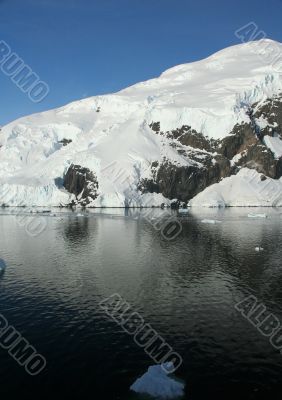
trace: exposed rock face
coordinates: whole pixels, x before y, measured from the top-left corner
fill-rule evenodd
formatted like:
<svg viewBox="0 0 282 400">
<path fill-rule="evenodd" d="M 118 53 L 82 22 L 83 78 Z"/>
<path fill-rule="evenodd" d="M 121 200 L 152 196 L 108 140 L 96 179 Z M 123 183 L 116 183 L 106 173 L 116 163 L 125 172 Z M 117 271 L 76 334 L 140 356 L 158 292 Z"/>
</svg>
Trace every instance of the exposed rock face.
<svg viewBox="0 0 282 400">
<path fill-rule="evenodd" d="M 219 144 L 216 150 L 225 157 L 230 160 L 236 155 L 246 150 L 249 146 L 257 144 L 259 139 L 257 138 L 252 129 L 251 124 L 244 124 L 240 125 L 235 125 L 231 134 L 223 139 Z"/>
<path fill-rule="evenodd" d="M 264 145 L 263 140 L 264 135 L 251 123 L 249 124 L 236 125 L 233 130 L 231 135 L 228 136 L 222 140 L 217 151 L 230 160 L 234 157 L 240 155 L 242 156 L 238 160 L 233 162 L 239 167 L 247 167 L 251 169 L 256 169 L 257 171 L 275 179 L 279 179 L 282 175 L 282 160 L 276 160 L 272 152 Z"/>
<path fill-rule="evenodd" d="M 171 164 L 170 162 L 164 161 L 154 173 L 154 179 L 150 180 L 146 179 L 142 180 L 139 185 L 139 190 L 144 193 L 149 192 L 161 193 L 166 197 L 172 199 L 177 199 L 186 202 L 210 185 L 219 182 L 221 178 L 228 176 L 232 173 L 232 169 L 230 162 L 222 156 L 215 156 L 214 161 L 209 160 L 206 167 L 199 168 L 196 164 L 188 167 L 178 166 Z"/>
<path fill-rule="evenodd" d="M 155 132 L 160 132 L 160 122 L 153 122 L 148 126 Z"/>
<path fill-rule="evenodd" d="M 187 146 L 194 147 L 192 148 L 198 149 L 205 150 L 209 152 L 213 151 L 215 147 L 215 142 L 212 142 L 209 138 L 205 137 L 202 133 L 199 133 L 190 127 L 191 126 L 183 125 L 182 128 L 174 130 L 165 134 L 168 138 L 173 139 L 177 139 L 182 145 Z"/>
<path fill-rule="evenodd" d="M 276 160 L 273 155 L 271 151 L 262 144 L 254 144 L 256 145 L 249 146 L 246 152 L 245 151 L 240 160 L 238 161 L 237 165 L 243 167 L 247 167 L 251 169 L 256 169 L 258 172 L 275 179 L 279 179 L 282 175 L 282 159 Z"/>
<path fill-rule="evenodd" d="M 72 164 L 69 168 L 64 177 L 64 186 L 67 191 L 75 195 L 78 204 L 84 205 L 88 205 L 91 201 L 96 199 L 98 195 L 98 187 L 99 187 L 97 179 L 96 174 L 88 169 L 81 166 Z"/>
<path fill-rule="evenodd" d="M 271 135 L 271 136 L 275 133 L 282 135 L 282 94 L 276 96 L 271 99 L 267 99 L 266 101 L 261 104 L 256 103 L 252 106 L 253 112 L 253 117 L 257 123 L 258 120 L 262 119 L 266 121 L 268 125 L 264 128 L 261 128 L 260 131 L 262 136 L 267 135 Z"/>
<path fill-rule="evenodd" d="M 282 134 L 282 94 L 259 104 L 255 104 L 246 111 L 250 123 L 236 124 L 228 136 L 221 140 L 210 139 L 187 125 L 171 131 L 161 132 L 161 122 L 153 122 L 149 125 L 155 133 L 171 140 L 171 146 L 177 149 L 178 153 L 191 161 L 191 166 L 185 167 L 173 164 L 164 159 L 162 163 L 152 162 L 152 179 L 142 179 L 139 184 L 139 189 L 142 193 L 151 192 L 161 193 L 168 198 L 186 202 L 210 185 L 218 182 L 222 179 L 238 172 L 240 168 L 246 167 L 251 169 L 255 169 L 262 174 L 262 179 L 272 178 L 279 179 L 282 175 L 282 158 L 276 160 L 273 153 L 264 144 L 264 135 Z"/>
<path fill-rule="evenodd" d="M 180 143 L 185 146 L 189 146 L 198 149 L 209 151 L 213 151 L 216 147 L 218 142 L 214 140 L 204 136 L 203 134 L 198 132 L 187 125 L 184 125 L 180 128 L 171 131 L 163 132 L 161 131 L 160 122 L 153 122 L 148 126 L 155 132 L 170 139 L 176 139 Z"/>
<path fill-rule="evenodd" d="M 63 144 L 63 146 L 66 146 L 72 142 L 72 140 L 71 139 L 67 139 L 65 138 L 60 141 L 58 142 L 61 144 Z"/>
</svg>

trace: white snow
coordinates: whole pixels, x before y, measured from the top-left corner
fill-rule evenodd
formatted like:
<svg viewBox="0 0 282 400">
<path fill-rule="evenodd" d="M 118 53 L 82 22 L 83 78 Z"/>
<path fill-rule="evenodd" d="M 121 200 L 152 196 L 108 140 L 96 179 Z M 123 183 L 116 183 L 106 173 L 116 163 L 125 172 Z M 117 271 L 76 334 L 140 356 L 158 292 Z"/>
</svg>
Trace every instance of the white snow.
<svg viewBox="0 0 282 400">
<path fill-rule="evenodd" d="M 134 392 L 142 394 L 147 394 L 151 396 L 160 398 L 165 399 L 171 399 L 183 396 L 184 394 L 184 389 L 185 385 L 181 382 L 177 381 L 169 376 L 165 370 L 161 365 L 155 365 L 150 367 L 149 367 L 148 371 L 140 378 L 136 380 L 136 382 L 129 388 Z"/>
<path fill-rule="evenodd" d="M 266 146 L 270 149 L 276 158 L 278 158 L 282 156 L 282 141 L 280 137 L 280 136 L 277 135 L 273 137 L 271 136 L 265 136 L 264 138 L 264 142 Z"/>
<path fill-rule="evenodd" d="M 268 40 L 234 46 L 223 50 L 201 61 L 180 65 L 170 69 L 157 78 L 134 85 L 115 94 L 92 97 L 71 103 L 63 107 L 19 119 L 3 127 L 0 136 L 0 195 L 0 203 L 15 205 L 55 206 L 67 204 L 73 199 L 58 183 L 72 163 L 91 169 L 97 176 L 99 184 L 99 197 L 89 205 L 100 207 L 115 207 L 170 204 L 169 200 L 160 195 L 155 194 L 141 196 L 136 189 L 141 178 L 152 178 L 151 161 L 162 161 L 164 157 L 177 165 L 188 166 L 192 163 L 170 146 L 171 140 L 156 134 L 149 127 L 150 122 L 160 122 L 162 131 L 178 128 L 185 124 L 202 133 L 215 139 L 222 138 L 229 134 L 236 123 L 250 121 L 245 109 L 255 102 L 260 102 L 282 90 L 282 76 L 278 74 L 269 62 L 269 58 L 260 55 Z M 216 205 L 226 203 L 226 199 L 210 192 L 209 201 Z M 268 146 L 273 148 L 277 156 L 282 153 L 279 141 L 270 139 Z M 73 141 L 65 147 L 59 143 L 63 139 L 68 139 Z M 277 47 L 282 50 L 282 44 L 274 42 Z"/>
<path fill-rule="evenodd" d="M 233 166 L 237 163 L 239 162 L 242 157 L 244 153 L 245 152 L 243 152 L 236 154 L 232 159 L 230 162 L 231 162 L 231 166 Z"/>
<path fill-rule="evenodd" d="M 5 204 L 11 206 L 35 206 L 42 207 L 47 205 L 50 206 L 54 206 L 65 205 L 69 203 L 72 196 L 65 192 L 57 189 L 54 183 L 50 183 L 44 186 L 33 184 L 25 184 L 22 180 L 22 184 L 18 184 L 8 183 L 9 182 L 1 184 L 0 193 L 0 203 Z"/>
<path fill-rule="evenodd" d="M 210 186 L 196 196 L 190 201 L 189 205 L 193 207 L 197 206 L 208 207 L 243 206 L 255 207 L 262 206 L 272 207 L 273 206 L 282 206 L 282 179 L 276 180 L 269 178 L 264 181 L 260 180 L 261 174 L 253 170 L 242 168 L 238 174 L 224 179 L 218 183 Z"/>
<path fill-rule="evenodd" d="M 256 125 L 261 129 L 263 129 L 269 126 L 269 127 L 273 127 L 274 129 L 274 125 L 272 125 L 262 116 L 259 117 L 261 118 L 256 118 L 255 121 Z"/>
</svg>

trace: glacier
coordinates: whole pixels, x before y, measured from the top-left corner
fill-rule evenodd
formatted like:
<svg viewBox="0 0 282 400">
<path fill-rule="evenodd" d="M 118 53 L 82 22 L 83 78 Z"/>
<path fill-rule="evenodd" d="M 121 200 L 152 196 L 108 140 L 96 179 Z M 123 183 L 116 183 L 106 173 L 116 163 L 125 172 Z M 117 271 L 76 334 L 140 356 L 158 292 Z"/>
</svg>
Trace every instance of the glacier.
<svg viewBox="0 0 282 400">
<path fill-rule="evenodd" d="M 11 206 L 66 206 L 77 201 L 77 196 L 67 191 L 63 184 L 64 178 L 71 165 L 78 165 L 93 171 L 98 182 L 97 196 L 87 203 L 87 207 L 150 207 L 171 204 L 171 199 L 158 192 L 140 192 L 140 181 L 152 178 L 152 163 L 166 160 L 178 167 L 188 168 L 196 163 L 175 149 L 174 141 L 165 135 L 156 134 L 150 127 L 153 122 L 160 121 L 161 131 L 170 131 L 186 125 L 210 139 L 219 140 L 229 136 L 235 125 L 251 122 L 248 112 L 250 105 L 262 102 L 282 92 L 282 77 L 269 62 L 268 57 L 262 58 L 258 50 L 271 43 L 282 52 L 282 43 L 266 40 L 236 45 L 220 51 L 203 60 L 174 67 L 164 72 L 160 77 L 136 84 L 117 93 L 89 98 L 73 102 L 60 108 L 24 117 L 3 126 L 0 132 L 0 205 Z M 259 180 L 259 172 L 244 167 L 238 173 L 206 188 L 190 200 L 189 206 L 226 206 L 271 205 L 266 195 L 261 194 L 259 187 L 267 184 Z M 279 136 L 268 136 L 264 144 L 279 158 L 282 154 L 282 142 Z M 273 189 L 280 193 L 282 180 L 267 178 L 272 181 Z M 206 150 L 199 150 L 204 158 Z M 256 179 L 255 189 L 251 184 Z"/>
</svg>

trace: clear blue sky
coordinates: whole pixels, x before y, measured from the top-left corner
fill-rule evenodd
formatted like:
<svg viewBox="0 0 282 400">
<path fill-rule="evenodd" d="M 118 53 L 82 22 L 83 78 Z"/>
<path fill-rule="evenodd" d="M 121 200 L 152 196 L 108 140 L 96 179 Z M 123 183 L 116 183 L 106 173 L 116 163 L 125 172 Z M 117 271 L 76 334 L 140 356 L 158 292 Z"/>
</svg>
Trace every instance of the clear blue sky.
<svg viewBox="0 0 282 400">
<path fill-rule="evenodd" d="M 282 41 L 281 15 L 282 11 L 282 0 L 240 0 L 234 1 L 218 0 L 49 0 L 0 0 L 0 40 L 5 40 L 11 47 L 50 87 L 50 94 L 39 104 L 32 103 L 27 95 L 23 93 L 0 71 L 0 126 L 20 116 L 60 106 L 74 100 L 98 94 L 113 92 L 137 82 L 157 76 L 166 69 L 175 65 L 203 58 L 220 49 L 240 42 L 233 33 L 241 26 L 253 21 L 273 39 Z"/>
</svg>

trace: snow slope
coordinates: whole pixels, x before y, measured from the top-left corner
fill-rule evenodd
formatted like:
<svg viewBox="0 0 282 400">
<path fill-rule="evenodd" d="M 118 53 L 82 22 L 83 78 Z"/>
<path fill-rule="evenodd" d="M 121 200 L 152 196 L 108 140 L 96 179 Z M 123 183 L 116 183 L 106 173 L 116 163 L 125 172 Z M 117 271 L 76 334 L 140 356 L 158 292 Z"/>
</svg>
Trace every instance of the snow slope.
<svg viewBox="0 0 282 400">
<path fill-rule="evenodd" d="M 282 177 L 280 180 L 276 180 L 269 178 L 263 181 L 261 179 L 261 174 L 260 174 L 254 170 L 243 168 L 238 174 L 224 179 L 219 183 L 210 186 L 192 199 L 188 204 L 192 207 L 205 207 L 246 206 L 251 207 L 264 206 L 269 207 L 278 206 L 282 206 Z"/>
<path fill-rule="evenodd" d="M 154 121 L 160 121 L 162 130 L 169 130 L 188 125 L 197 131 L 215 139 L 222 138 L 229 134 L 235 124 L 250 120 L 245 110 L 249 105 L 278 93 L 282 90 L 282 77 L 269 63 L 269 57 L 261 55 L 266 45 L 271 44 L 282 51 L 282 44 L 266 40 L 230 47 L 200 61 L 171 68 L 159 77 L 130 87 L 115 94 L 94 97 L 74 102 L 60 108 L 19 119 L 3 127 L 0 134 L 0 203 L 12 205 L 64 205 L 69 203 L 73 196 L 67 193 L 59 184 L 68 168 L 73 163 L 88 168 L 96 173 L 99 183 L 99 197 L 90 205 L 108 207 L 112 206 L 155 205 L 168 201 L 158 194 L 141 195 L 136 188 L 141 178 L 151 178 L 151 161 L 167 159 L 178 165 L 189 166 L 191 161 L 174 150 L 167 138 L 157 135 L 150 129 L 149 124 Z M 62 139 L 68 139 L 73 141 L 65 147 L 59 143 Z"/>
</svg>

